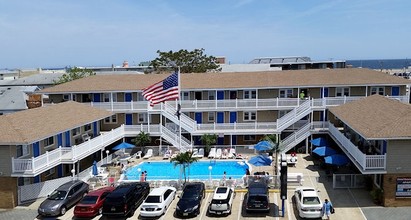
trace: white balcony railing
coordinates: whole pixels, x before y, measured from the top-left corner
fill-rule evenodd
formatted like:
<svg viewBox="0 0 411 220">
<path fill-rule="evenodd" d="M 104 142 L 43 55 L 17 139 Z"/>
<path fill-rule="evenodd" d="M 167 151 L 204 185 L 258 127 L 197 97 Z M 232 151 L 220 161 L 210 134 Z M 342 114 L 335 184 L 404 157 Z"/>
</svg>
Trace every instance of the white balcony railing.
<svg viewBox="0 0 411 220">
<path fill-rule="evenodd" d="M 367 155 L 360 151 L 358 147 L 356 146 L 337 129 L 333 124 L 329 123 L 329 131 L 332 136 L 339 142 L 341 146 L 348 154 L 351 158 L 353 160 L 360 166 L 360 169 L 365 170 L 376 170 L 380 169 L 385 170 L 386 168 L 386 155 Z"/>
<path fill-rule="evenodd" d="M 255 110 L 267 110 L 292 109 L 300 105 L 305 101 L 298 98 L 275 98 L 271 99 L 255 99 L 213 100 L 181 100 L 181 109 L 183 112 L 202 111 L 213 111 L 217 110 L 222 111 L 226 111 Z M 90 103 L 91 106 L 116 112 L 126 112 L 124 111 L 133 112 L 146 112 L 147 110 L 154 111 L 161 111 L 161 105 L 156 105 L 152 108 L 147 101 L 133 101 L 129 102 L 94 102 Z M 309 98 L 313 109 L 322 109 L 333 106 L 337 106 L 364 98 L 366 96 L 345 96 L 341 97 Z M 408 96 L 386 96 L 386 97 L 397 100 L 401 102 L 408 103 Z M 169 102 L 167 103 L 175 109 L 176 102 Z"/>
</svg>

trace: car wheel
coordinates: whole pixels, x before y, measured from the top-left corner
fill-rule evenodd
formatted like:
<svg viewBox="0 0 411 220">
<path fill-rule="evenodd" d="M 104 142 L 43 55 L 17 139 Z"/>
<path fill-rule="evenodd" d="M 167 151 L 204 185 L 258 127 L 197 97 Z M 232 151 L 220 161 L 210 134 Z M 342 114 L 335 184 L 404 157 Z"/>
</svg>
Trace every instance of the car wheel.
<svg viewBox="0 0 411 220">
<path fill-rule="evenodd" d="M 103 211 L 103 207 L 101 207 L 98 212 L 99 215 L 101 215 Z"/>
<path fill-rule="evenodd" d="M 63 215 L 65 214 L 67 210 L 65 206 L 62 206 L 60 210 L 60 214 Z"/>
</svg>

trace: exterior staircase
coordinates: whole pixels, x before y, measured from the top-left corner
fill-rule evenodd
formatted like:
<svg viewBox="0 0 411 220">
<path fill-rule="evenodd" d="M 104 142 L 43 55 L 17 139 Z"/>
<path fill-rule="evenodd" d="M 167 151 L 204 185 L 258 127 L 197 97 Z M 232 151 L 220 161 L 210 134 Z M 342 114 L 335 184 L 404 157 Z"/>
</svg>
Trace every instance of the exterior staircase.
<svg viewBox="0 0 411 220">
<path fill-rule="evenodd" d="M 311 113 L 312 109 L 311 108 L 311 104 L 310 100 L 306 100 L 302 101 L 301 105 L 295 108 L 291 111 L 282 117 L 277 120 L 277 132 L 281 132 L 285 129 L 301 119 Z"/>
<path fill-rule="evenodd" d="M 280 142 L 280 152 L 283 153 L 284 153 L 290 150 L 302 141 L 309 137 L 311 133 L 310 132 L 311 127 L 311 123 L 309 122 L 304 125 L 298 130 L 294 132 L 286 138 Z"/>
</svg>

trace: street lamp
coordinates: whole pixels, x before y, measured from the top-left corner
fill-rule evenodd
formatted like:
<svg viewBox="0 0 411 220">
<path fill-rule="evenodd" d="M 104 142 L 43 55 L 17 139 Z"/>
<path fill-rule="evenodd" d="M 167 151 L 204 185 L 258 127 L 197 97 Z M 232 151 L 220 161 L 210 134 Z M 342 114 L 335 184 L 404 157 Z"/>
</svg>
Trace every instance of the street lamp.
<svg viewBox="0 0 411 220">
<path fill-rule="evenodd" d="M 75 178 L 75 169 L 74 168 L 71 170 L 72 176 L 73 182 Z"/>
<path fill-rule="evenodd" d="M 108 164 L 108 158 L 109 150 L 104 151 L 106 152 L 106 164 Z"/>
<path fill-rule="evenodd" d="M 211 174 L 212 170 L 212 166 L 210 166 L 208 167 L 209 171 L 209 179 L 211 185 L 212 179 Z"/>
</svg>

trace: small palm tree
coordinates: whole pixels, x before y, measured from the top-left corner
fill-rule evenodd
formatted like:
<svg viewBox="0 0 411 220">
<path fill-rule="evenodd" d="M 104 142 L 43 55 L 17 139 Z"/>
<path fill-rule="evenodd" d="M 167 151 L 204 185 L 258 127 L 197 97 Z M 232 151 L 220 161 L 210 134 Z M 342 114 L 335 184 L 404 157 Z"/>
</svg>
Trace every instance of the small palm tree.
<svg viewBox="0 0 411 220">
<path fill-rule="evenodd" d="M 276 162 L 274 163 L 275 169 L 275 175 L 277 175 L 278 156 L 278 154 L 279 150 L 280 152 L 280 148 L 278 143 L 277 136 L 276 134 L 266 134 L 268 135 L 264 135 L 264 137 L 259 141 L 267 141 L 271 143 L 273 147 L 270 151 L 275 153 L 274 161 Z"/>
<path fill-rule="evenodd" d="M 145 146 L 149 143 L 151 143 L 151 138 L 149 133 L 144 133 L 146 132 L 142 131 L 133 139 L 132 138 L 132 142 L 137 146 L 142 146 L 140 147 L 144 148 L 144 145 Z M 144 149 L 142 149 L 142 150 L 143 151 Z"/>
<path fill-rule="evenodd" d="M 215 144 L 217 141 L 217 135 L 215 134 L 205 134 L 201 136 L 200 140 L 202 141 L 206 148 L 205 151 L 208 156 L 208 154 L 211 148 L 211 145 Z"/>
<path fill-rule="evenodd" d="M 186 168 L 190 168 L 188 167 L 193 163 L 198 161 L 200 159 L 196 157 L 193 157 L 193 152 L 188 151 L 186 152 L 177 154 L 176 156 L 170 159 L 170 162 L 174 163 L 174 166 L 181 165 L 179 166 L 183 168 L 183 173 L 185 182 L 187 181 Z"/>
</svg>

